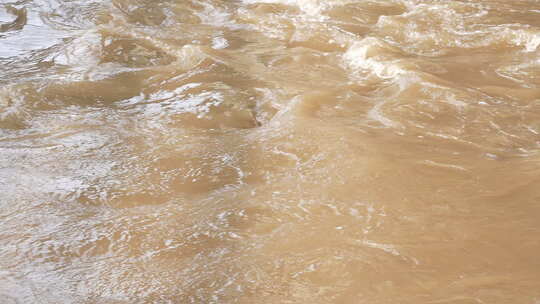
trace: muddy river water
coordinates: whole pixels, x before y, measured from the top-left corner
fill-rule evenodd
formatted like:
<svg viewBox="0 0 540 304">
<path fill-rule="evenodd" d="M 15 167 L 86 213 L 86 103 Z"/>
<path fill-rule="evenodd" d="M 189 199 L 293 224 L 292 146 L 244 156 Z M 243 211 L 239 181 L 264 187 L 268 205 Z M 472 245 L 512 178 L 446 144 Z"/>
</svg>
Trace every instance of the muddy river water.
<svg viewBox="0 0 540 304">
<path fill-rule="evenodd" d="M 0 0 L 0 302 L 45 304 L 200 303 L 533 304 L 540 304 L 540 0 Z"/>
</svg>

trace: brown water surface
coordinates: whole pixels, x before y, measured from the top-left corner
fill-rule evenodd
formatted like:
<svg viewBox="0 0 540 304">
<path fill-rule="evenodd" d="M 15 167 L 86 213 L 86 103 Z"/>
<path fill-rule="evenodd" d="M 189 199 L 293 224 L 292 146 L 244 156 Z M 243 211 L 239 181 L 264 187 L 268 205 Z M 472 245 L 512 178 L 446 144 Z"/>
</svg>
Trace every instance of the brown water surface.
<svg viewBox="0 0 540 304">
<path fill-rule="evenodd" d="M 2 0 L 0 7 L 0 303 L 409 303 L 456 304 L 489 303 L 540 304 L 540 0 L 167 0 Z"/>
</svg>

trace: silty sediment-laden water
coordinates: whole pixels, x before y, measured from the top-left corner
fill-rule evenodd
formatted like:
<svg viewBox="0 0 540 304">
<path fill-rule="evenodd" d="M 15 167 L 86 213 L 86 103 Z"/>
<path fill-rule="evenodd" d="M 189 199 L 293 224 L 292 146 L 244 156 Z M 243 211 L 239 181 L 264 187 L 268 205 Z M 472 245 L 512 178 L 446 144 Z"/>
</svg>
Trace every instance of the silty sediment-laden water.
<svg viewBox="0 0 540 304">
<path fill-rule="evenodd" d="M 331 303 L 539 304 L 540 292 L 540 0 L 462 0 L 165 0 L 3 0 L 0 4 L 0 295 L 2 303 Z"/>
</svg>

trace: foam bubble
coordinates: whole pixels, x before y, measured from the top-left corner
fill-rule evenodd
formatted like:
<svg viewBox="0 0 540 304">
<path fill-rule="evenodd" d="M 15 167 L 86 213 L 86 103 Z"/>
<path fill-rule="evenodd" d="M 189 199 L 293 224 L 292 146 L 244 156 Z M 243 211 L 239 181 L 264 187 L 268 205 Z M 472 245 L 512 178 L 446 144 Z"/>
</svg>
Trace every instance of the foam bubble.
<svg viewBox="0 0 540 304">
<path fill-rule="evenodd" d="M 376 38 L 369 37 L 353 44 L 346 52 L 343 56 L 343 58 L 348 66 L 354 69 L 366 70 L 380 78 L 384 79 L 393 78 L 398 75 L 406 73 L 397 63 L 397 61 L 390 58 L 384 58 L 380 54 L 382 50 L 383 55 L 386 48 L 387 51 L 389 46 L 388 46 Z"/>
</svg>

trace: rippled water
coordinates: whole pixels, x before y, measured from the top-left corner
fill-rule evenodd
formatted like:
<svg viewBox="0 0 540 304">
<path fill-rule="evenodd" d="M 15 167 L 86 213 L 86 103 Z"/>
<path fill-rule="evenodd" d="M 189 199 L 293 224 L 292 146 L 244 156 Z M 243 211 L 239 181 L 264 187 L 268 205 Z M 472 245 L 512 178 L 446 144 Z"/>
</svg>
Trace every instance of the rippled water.
<svg viewBox="0 0 540 304">
<path fill-rule="evenodd" d="M 5 303 L 494 303 L 540 304 L 540 1 L 536 0 L 422 0 L 2 0 L 0 7 L 0 302 Z"/>
</svg>

